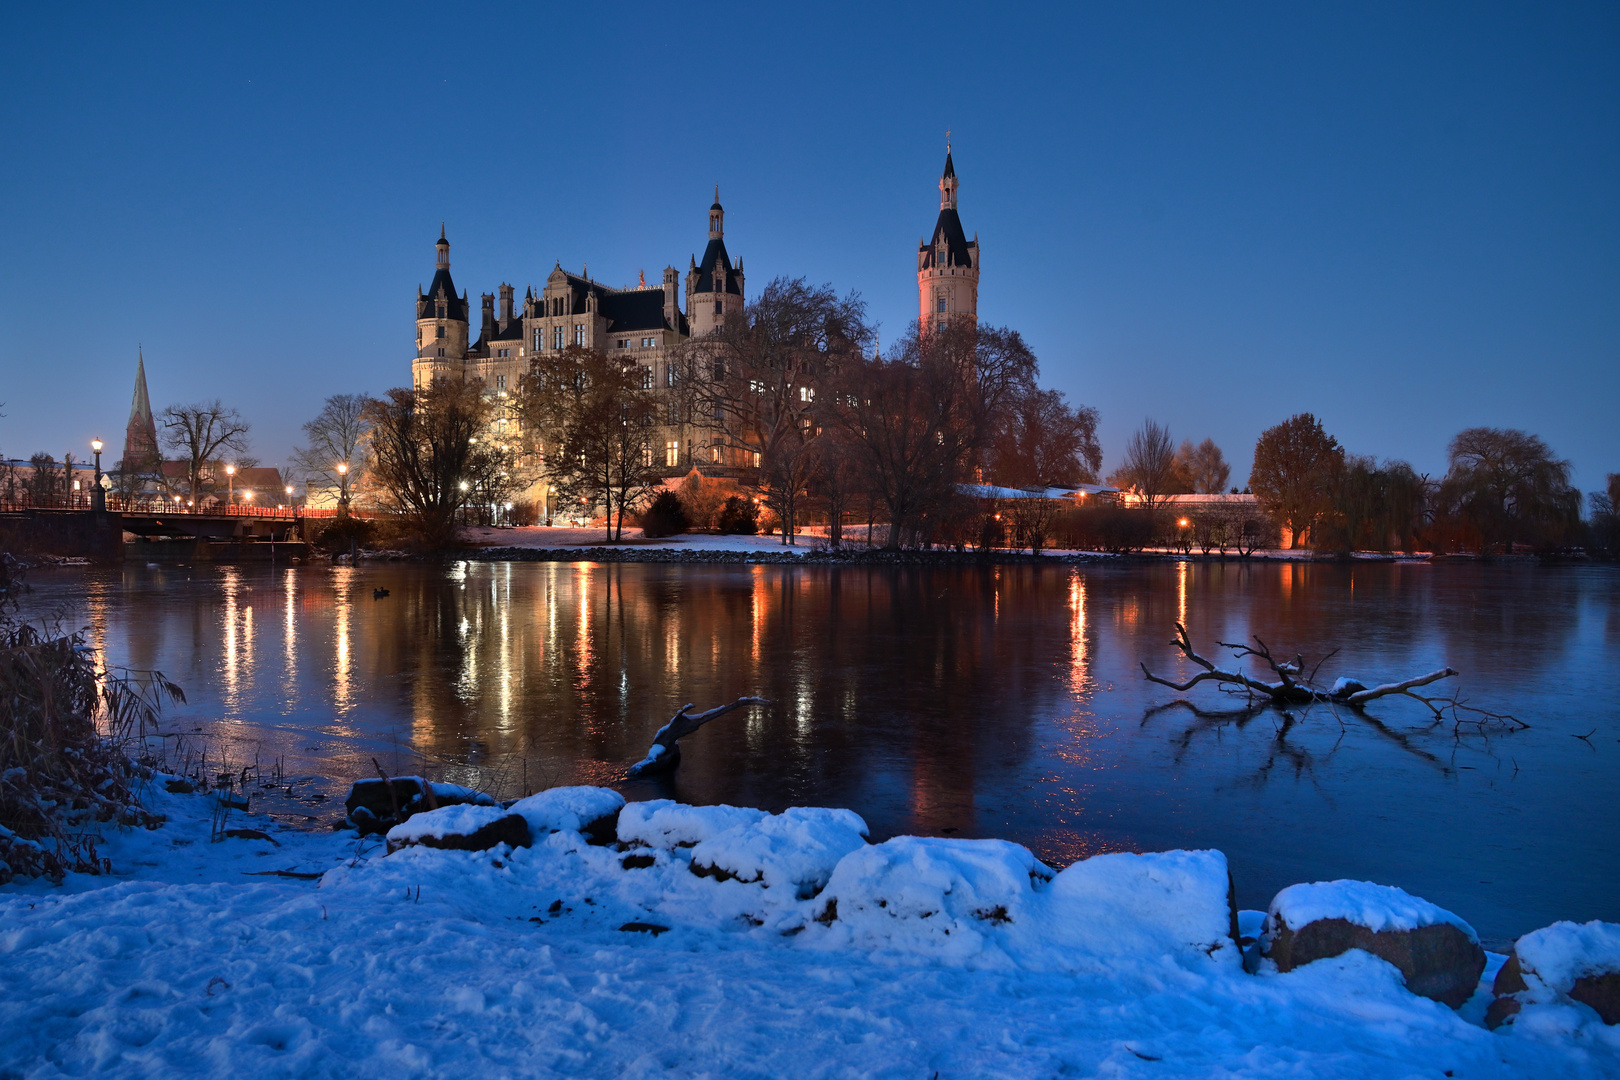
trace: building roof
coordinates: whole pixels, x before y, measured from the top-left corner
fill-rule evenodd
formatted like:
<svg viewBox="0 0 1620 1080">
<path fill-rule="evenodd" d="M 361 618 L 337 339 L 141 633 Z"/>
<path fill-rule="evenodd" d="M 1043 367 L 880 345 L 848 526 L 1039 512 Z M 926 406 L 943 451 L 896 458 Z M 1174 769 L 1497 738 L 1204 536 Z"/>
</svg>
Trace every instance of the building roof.
<svg viewBox="0 0 1620 1080">
<path fill-rule="evenodd" d="M 948 149 L 942 178 L 953 178 L 956 176 L 950 150 Z"/>
<path fill-rule="evenodd" d="M 931 239 L 921 246 L 919 250 L 923 257 L 922 269 L 933 268 L 936 264 L 935 253 L 943 237 L 946 247 L 946 266 L 972 267 L 972 262 L 969 242 L 965 235 L 957 210 L 953 208 L 945 208 L 940 211 Z"/>
<path fill-rule="evenodd" d="M 741 296 L 741 290 L 722 238 L 716 237 L 710 240 L 698 265 L 699 276 L 692 292 L 699 293 L 724 292 Z M 716 273 L 721 274 L 722 286 L 716 287 Z"/>
</svg>

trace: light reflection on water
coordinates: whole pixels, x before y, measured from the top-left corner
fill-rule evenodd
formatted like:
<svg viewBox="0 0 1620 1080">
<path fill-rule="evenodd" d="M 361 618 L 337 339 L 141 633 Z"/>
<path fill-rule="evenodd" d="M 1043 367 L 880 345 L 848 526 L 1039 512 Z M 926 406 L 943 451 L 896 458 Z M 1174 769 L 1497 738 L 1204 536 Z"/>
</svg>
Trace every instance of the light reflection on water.
<svg viewBox="0 0 1620 1080">
<path fill-rule="evenodd" d="M 120 572 L 35 574 L 35 605 L 67 604 L 114 664 L 161 669 L 184 685 L 191 701 L 173 719 L 231 740 L 233 760 L 286 758 L 288 770 L 370 776 L 374 755 L 394 770 L 428 766 L 452 778 L 516 794 L 523 783 L 612 783 L 683 703 L 707 707 L 746 693 L 771 698 L 772 708 L 726 717 L 690 740 L 674 780 L 621 785 L 628 795 L 762 806 L 843 805 L 863 813 L 878 836 L 909 832 L 1014 838 L 1057 864 L 1106 850 L 1217 846 L 1233 858 L 1242 903 L 1261 906 L 1276 888 L 1306 878 L 1352 876 L 1397 883 L 1464 913 L 1488 934 L 1511 934 L 1559 918 L 1617 917 L 1616 764 L 1620 695 L 1610 674 L 1620 631 L 1615 573 L 1604 569 L 1198 564 L 922 570 L 464 563 L 343 568 L 129 567 Z M 1258 634 L 1287 655 L 1338 653 L 1323 672 L 1381 679 L 1453 665 L 1473 701 L 1516 713 L 1536 726 L 1510 738 L 1456 740 L 1409 702 L 1377 707 L 1378 725 L 1320 708 L 1292 718 L 1245 714 L 1213 689 L 1179 695 L 1143 683 L 1139 665 L 1183 679 L 1193 672 L 1167 644 L 1179 620 L 1205 649 Z"/>
</svg>

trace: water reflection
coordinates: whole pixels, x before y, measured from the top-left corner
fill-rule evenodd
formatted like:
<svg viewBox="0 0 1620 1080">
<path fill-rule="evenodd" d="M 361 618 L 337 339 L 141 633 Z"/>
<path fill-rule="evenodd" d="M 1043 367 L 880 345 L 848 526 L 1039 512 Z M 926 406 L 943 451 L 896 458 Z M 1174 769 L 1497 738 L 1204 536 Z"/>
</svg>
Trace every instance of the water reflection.
<svg viewBox="0 0 1620 1080">
<path fill-rule="evenodd" d="M 713 705 L 746 694 L 770 698 L 771 708 L 723 718 L 691 740 L 674 779 L 623 786 L 630 795 L 761 806 L 846 805 L 865 815 L 877 835 L 911 832 L 1014 838 L 1059 863 L 1105 850 L 1209 845 L 1235 853 L 1243 902 L 1263 905 L 1267 888 L 1316 875 L 1367 877 L 1407 885 L 1487 925 L 1620 915 L 1609 898 L 1620 855 L 1590 839 L 1615 834 L 1615 730 L 1586 744 L 1570 738 L 1620 717 L 1620 695 L 1608 674 L 1617 632 L 1617 578 L 1602 572 L 1220 563 L 944 570 L 463 563 L 346 568 L 143 568 L 36 587 L 40 604 L 75 603 L 111 662 L 164 670 L 184 684 L 191 702 L 177 719 L 237 738 L 233 758 L 283 756 L 299 771 L 370 775 L 374 756 L 392 768 L 425 767 L 509 794 L 541 784 L 614 782 L 681 704 Z M 1513 740 L 1451 738 L 1412 703 L 1391 703 L 1364 719 L 1318 710 L 1255 710 L 1204 687 L 1184 697 L 1142 682 L 1139 665 L 1182 679 L 1192 671 L 1168 643 L 1178 620 L 1204 653 L 1258 635 L 1284 654 L 1335 655 L 1322 674 L 1388 679 L 1451 663 L 1476 703 L 1501 705 L 1536 726 Z M 1477 875 L 1481 858 L 1512 865 Z M 1514 881 L 1512 893 L 1475 882 Z"/>
</svg>

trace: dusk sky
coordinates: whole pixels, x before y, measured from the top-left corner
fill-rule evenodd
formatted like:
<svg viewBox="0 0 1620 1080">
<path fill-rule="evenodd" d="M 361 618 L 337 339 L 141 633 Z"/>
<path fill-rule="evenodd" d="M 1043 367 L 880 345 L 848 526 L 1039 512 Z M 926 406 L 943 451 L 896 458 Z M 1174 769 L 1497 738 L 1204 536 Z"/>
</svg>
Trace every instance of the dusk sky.
<svg viewBox="0 0 1620 1080">
<path fill-rule="evenodd" d="M 1447 440 L 1468 425 L 1519 427 L 1542 435 L 1591 491 L 1620 461 L 1620 9 L 1616 4 L 928 5 L 375 6 L 9 7 L 0 183 L 7 250 L 0 272 L 0 456 L 86 454 L 93 435 L 121 450 L 138 346 L 143 347 L 154 406 L 219 397 L 250 419 L 254 455 L 280 465 L 326 396 L 409 384 L 416 288 L 430 281 L 441 220 L 447 225 L 455 281 L 474 301 L 503 281 L 538 286 L 555 263 L 619 286 L 701 253 L 714 186 L 719 183 L 731 255 L 744 259 L 751 295 L 779 274 L 860 291 L 887 344 L 916 316 L 915 248 L 938 214 L 937 182 L 951 129 L 963 222 L 983 246 L 980 320 L 1021 330 L 1040 358 L 1043 382 L 1100 411 L 1107 470 L 1145 416 L 1167 423 L 1176 439 L 1214 437 L 1243 482 L 1259 432 L 1298 411 L 1313 411 L 1350 452 L 1409 459 L 1421 472 L 1443 473 Z"/>
</svg>

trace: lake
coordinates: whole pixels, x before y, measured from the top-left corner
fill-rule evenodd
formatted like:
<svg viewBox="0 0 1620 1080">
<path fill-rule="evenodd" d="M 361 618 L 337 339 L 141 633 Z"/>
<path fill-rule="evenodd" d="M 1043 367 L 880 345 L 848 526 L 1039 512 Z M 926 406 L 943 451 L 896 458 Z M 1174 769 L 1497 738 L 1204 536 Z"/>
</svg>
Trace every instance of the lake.
<svg viewBox="0 0 1620 1080">
<path fill-rule="evenodd" d="M 1057 866 L 1104 851 L 1220 847 L 1232 862 L 1240 906 L 1262 908 L 1283 885 L 1347 876 L 1397 885 L 1462 914 L 1493 944 L 1559 919 L 1620 918 L 1620 573 L 1605 567 L 1203 562 L 928 568 L 458 562 L 296 567 L 165 566 L 33 571 L 26 609 L 84 627 L 114 665 L 161 670 L 185 687 L 189 703 L 168 710 L 165 724 L 231 765 L 329 777 L 324 804 L 293 807 L 324 823 L 351 778 L 422 771 L 510 796 L 553 784 L 608 784 L 629 796 L 781 809 L 791 805 L 849 806 L 868 820 L 875 840 L 899 833 L 1010 838 Z M 1229 657 L 1215 642 L 1262 638 L 1282 656 L 1302 652 L 1327 683 L 1340 674 L 1383 683 L 1450 665 L 1467 700 L 1526 720 L 1528 731 L 1459 735 L 1412 700 L 1379 701 L 1363 715 L 1327 708 L 1252 711 L 1208 684 L 1182 694 L 1145 682 L 1140 665 L 1184 679 L 1195 670 L 1169 644 L 1179 620 L 1205 655 Z M 682 703 L 708 708 L 742 695 L 766 696 L 770 707 L 723 717 L 683 742 L 684 762 L 671 779 L 619 780 Z"/>
</svg>

